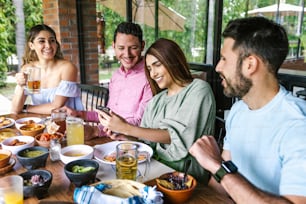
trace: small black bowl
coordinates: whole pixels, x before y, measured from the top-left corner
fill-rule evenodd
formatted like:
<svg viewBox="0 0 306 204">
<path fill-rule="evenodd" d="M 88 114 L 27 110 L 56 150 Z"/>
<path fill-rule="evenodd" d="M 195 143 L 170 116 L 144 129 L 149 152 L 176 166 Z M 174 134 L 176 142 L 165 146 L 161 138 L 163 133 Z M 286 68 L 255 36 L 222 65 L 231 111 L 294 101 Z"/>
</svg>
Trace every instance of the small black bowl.
<svg viewBox="0 0 306 204">
<path fill-rule="evenodd" d="M 20 174 L 21 177 L 23 177 L 24 183 L 23 190 L 23 194 L 25 198 L 36 196 L 39 199 L 41 199 L 47 196 L 48 194 L 48 190 L 52 182 L 52 174 L 50 171 L 46 170 L 30 170 Z M 44 182 L 43 183 L 43 184 L 30 185 L 26 185 L 27 183 L 25 182 L 31 180 L 32 176 L 35 176 L 33 175 L 38 175 L 42 177 Z"/>
<path fill-rule="evenodd" d="M 77 187 L 95 182 L 96 175 L 99 168 L 99 166 L 98 162 L 93 160 L 87 159 L 79 159 L 81 160 L 77 160 L 70 162 L 64 166 L 64 170 L 67 177 L 70 181 L 71 182 Z M 86 167 L 93 167 L 94 169 L 90 171 L 82 173 L 76 173 L 72 172 L 72 167 L 76 165 Z"/>
<path fill-rule="evenodd" d="M 33 146 L 19 151 L 16 155 L 17 158 L 22 165 L 24 167 L 29 170 L 35 169 L 46 166 L 46 162 L 49 154 L 49 150 L 47 148 L 39 146 Z M 31 151 L 41 151 L 44 153 L 40 155 L 33 157 L 27 157 L 26 154 Z"/>
</svg>

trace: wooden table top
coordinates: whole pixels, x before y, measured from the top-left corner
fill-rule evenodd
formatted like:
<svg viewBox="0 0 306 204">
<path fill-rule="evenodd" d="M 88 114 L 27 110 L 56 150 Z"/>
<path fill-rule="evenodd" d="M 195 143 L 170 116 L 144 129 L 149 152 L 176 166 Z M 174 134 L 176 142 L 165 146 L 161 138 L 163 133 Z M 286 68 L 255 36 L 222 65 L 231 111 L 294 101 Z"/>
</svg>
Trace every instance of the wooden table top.
<svg viewBox="0 0 306 204">
<path fill-rule="evenodd" d="M 48 158 L 47 162 L 46 167 L 42 168 L 48 170 L 53 173 L 53 178 L 52 183 L 49 189 L 49 196 L 41 200 L 39 200 L 35 197 L 28 198 L 24 200 L 25 204 L 39 203 L 43 204 L 52 203 L 73 203 L 73 196 L 74 186 L 70 182 L 66 176 L 64 172 L 64 164 L 60 161 L 53 162 Z M 199 203 L 204 204 L 227 203 L 233 203 L 231 199 L 223 195 L 217 194 L 215 191 L 208 187 L 200 184 L 196 188 L 192 197 L 187 203 L 193 204 L 197 204 Z M 28 170 L 24 169 L 15 157 L 16 163 L 12 171 L 0 176 L 3 177 L 9 175 L 14 175 L 22 173 Z M 102 137 L 100 138 L 96 138 L 85 142 L 85 144 L 92 146 L 99 144 L 103 144 L 112 141 L 109 137 Z M 16 115 L 11 114 L 3 116 L 7 117 L 12 118 L 16 120 L 19 118 L 28 117 L 40 117 L 44 118 L 47 115 L 42 115 L 27 113 L 24 113 Z M 155 185 L 155 181 L 154 180 L 146 182 L 147 185 Z M 154 171 L 158 171 L 156 168 Z M 10 128 L 15 128 L 14 126 Z"/>
</svg>

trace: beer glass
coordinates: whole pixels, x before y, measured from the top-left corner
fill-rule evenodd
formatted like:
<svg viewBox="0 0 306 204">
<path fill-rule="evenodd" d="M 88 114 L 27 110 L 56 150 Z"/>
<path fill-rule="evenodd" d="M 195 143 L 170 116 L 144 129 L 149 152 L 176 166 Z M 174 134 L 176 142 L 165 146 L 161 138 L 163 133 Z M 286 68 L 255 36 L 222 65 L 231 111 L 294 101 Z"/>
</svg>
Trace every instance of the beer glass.
<svg viewBox="0 0 306 204">
<path fill-rule="evenodd" d="M 116 178 L 119 179 L 123 179 L 136 180 L 137 176 L 137 172 L 138 162 L 137 158 L 138 156 L 138 145 L 133 143 L 121 143 L 116 146 Z"/>
<path fill-rule="evenodd" d="M 27 89 L 29 93 L 34 94 L 40 93 L 41 85 L 41 69 L 38 67 L 31 67 L 27 68 L 26 72 L 25 72 L 27 76 Z"/>
</svg>

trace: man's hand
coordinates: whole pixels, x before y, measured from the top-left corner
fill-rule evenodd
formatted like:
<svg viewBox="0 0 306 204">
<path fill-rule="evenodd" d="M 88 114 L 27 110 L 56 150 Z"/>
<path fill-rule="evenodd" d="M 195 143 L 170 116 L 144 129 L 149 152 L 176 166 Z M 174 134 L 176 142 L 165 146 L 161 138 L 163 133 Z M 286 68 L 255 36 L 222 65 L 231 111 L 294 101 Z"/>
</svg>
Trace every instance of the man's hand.
<svg viewBox="0 0 306 204">
<path fill-rule="evenodd" d="M 213 136 L 207 136 L 205 135 L 200 138 L 193 144 L 189 150 L 190 154 L 194 156 L 203 168 L 208 169 L 211 173 L 215 173 L 220 167 L 220 165 L 222 161 L 219 148 Z"/>
</svg>

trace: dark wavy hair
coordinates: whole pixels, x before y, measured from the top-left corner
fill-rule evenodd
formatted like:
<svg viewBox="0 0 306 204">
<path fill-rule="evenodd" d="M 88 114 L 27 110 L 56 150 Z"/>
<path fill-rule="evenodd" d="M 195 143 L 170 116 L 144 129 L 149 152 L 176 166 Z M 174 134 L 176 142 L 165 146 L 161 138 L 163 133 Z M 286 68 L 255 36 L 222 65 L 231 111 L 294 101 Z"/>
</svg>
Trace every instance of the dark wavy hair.
<svg viewBox="0 0 306 204">
<path fill-rule="evenodd" d="M 171 40 L 163 38 L 160 38 L 153 43 L 147 50 L 145 54 L 145 60 L 148 55 L 152 55 L 158 59 L 161 65 L 162 63 L 169 73 L 172 79 L 176 84 L 181 85 L 192 82 L 193 78 L 190 72 L 189 66 L 187 62 L 186 58 L 182 50 L 177 43 Z M 157 84 L 150 76 L 149 70 L 145 67 L 145 73 L 151 87 L 153 95 L 155 95 L 161 91 Z"/>
<path fill-rule="evenodd" d="M 50 27 L 44 24 L 40 24 L 32 27 L 29 32 L 26 45 L 25 44 L 25 49 L 23 58 L 23 62 L 22 66 L 31 62 L 39 60 L 38 59 L 38 57 L 35 51 L 30 49 L 29 45 L 29 42 L 33 42 L 34 40 L 41 31 L 47 31 L 53 35 L 56 41 L 57 47 L 56 53 L 54 58 L 57 59 L 63 59 L 63 55 L 61 51 L 60 44 L 57 39 L 55 31 Z"/>
<path fill-rule="evenodd" d="M 261 58 L 263 62 L 267 65 L 269 72 L 274 74 L 276 76 L 279 69 L 284 60 L 285 60 L 288 53 L 289 46 L 287 34 L 285 29 L 274 21 L 267 19 L 263 17 L 250 17 L 246 18 L 236 19 L 229 22 L 222 34 L 224 38 L 228 37 L 235 40 L 232 50 L 239 50 L 239 55 L 238 64 L 241 64 L 244 58 L 252 54 L 256 55 Z"/>
</svg>

